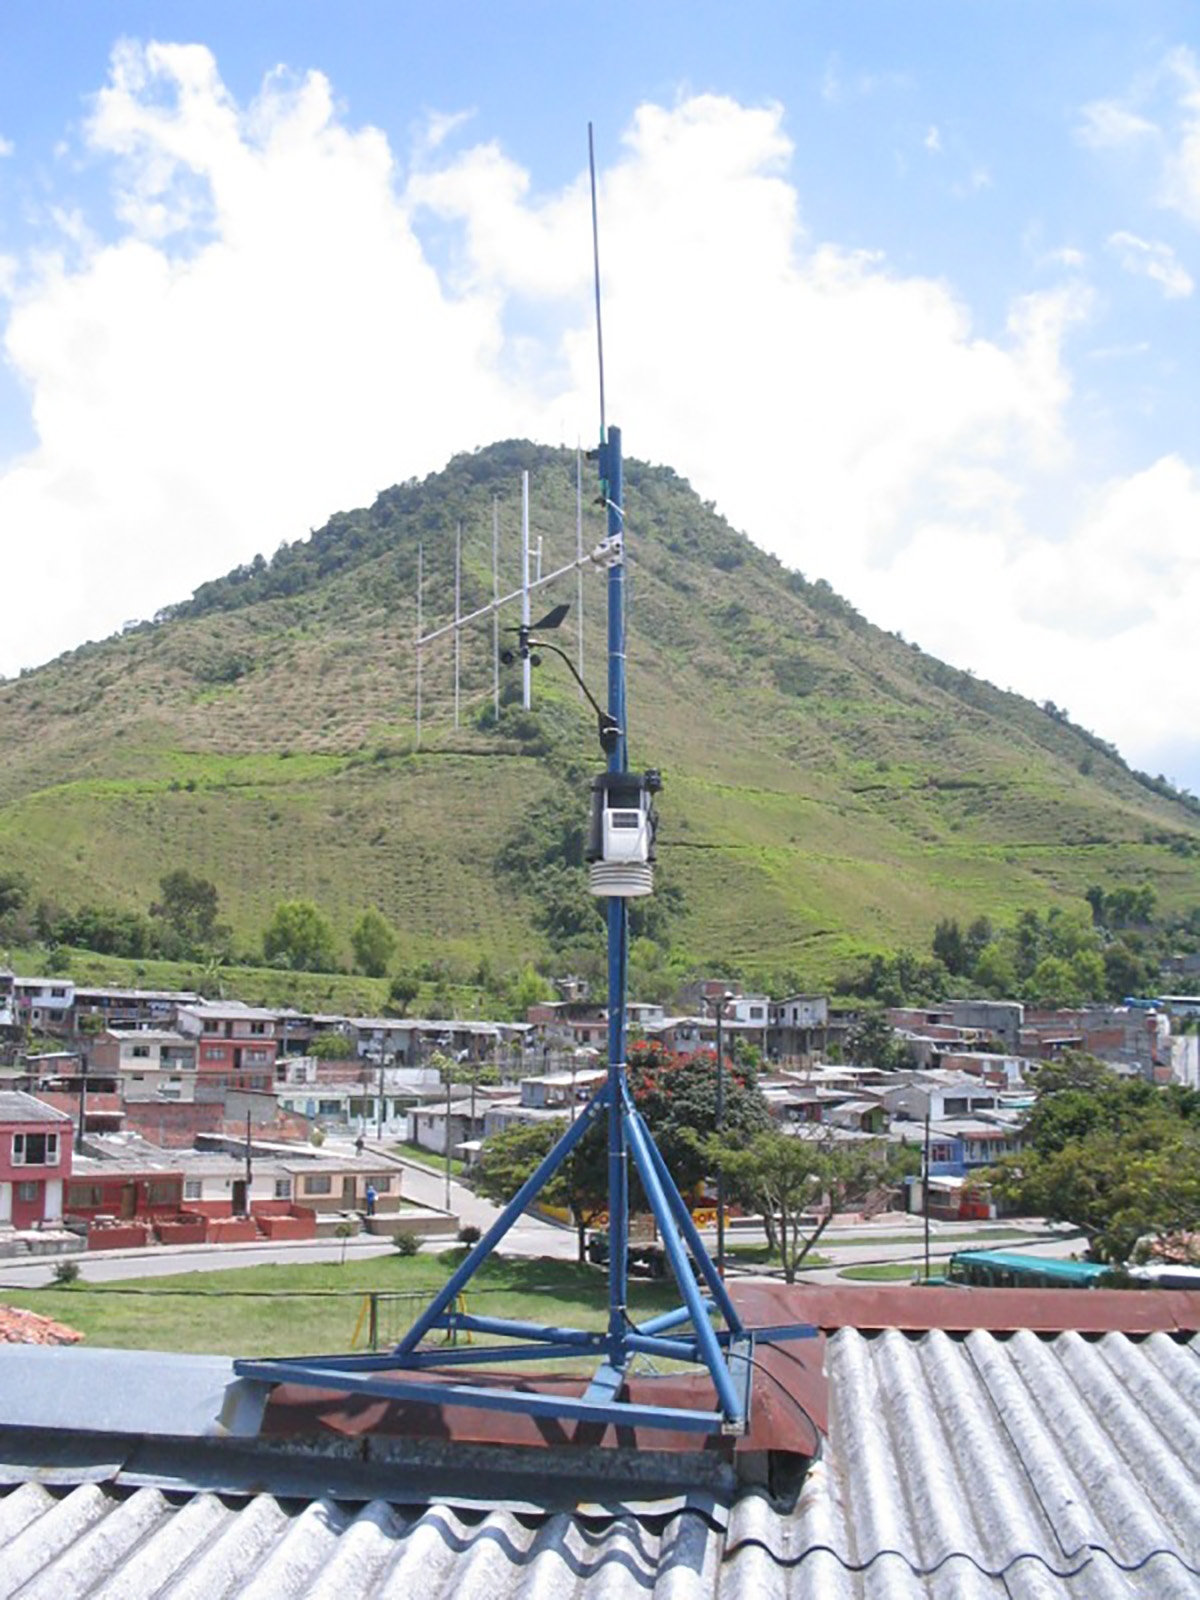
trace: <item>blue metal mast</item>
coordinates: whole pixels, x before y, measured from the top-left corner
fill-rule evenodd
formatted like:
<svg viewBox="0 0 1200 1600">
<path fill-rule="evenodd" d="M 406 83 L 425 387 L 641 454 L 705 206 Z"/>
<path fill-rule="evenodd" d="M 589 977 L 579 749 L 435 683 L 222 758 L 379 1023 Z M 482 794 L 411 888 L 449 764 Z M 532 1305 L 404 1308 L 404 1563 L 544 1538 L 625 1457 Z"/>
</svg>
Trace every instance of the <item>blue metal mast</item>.
<svg viewBox="0 0 1200 1600">
<path fill-rule="evenodd" d="M 747 1333 L 700 1238 L 697 1228 L 630 1094 L 627 1075 L 628 908 L 624 893 L 608 893 L 606 910 L 608 967 L 608 1070 L 604 1084 L 390 1354 L 234 1362 L 239 1377 L 361 1392 L 387 1398 L 655 1428 L 742 1433 L 749 1418 L 753 1344 L 809 1336 L 816 1330 L 802 1324 Z M 602 1116 L 607 1129 L 609 1262 L 607 1329 L 601 1333 L 477 1316 L 456 1308 L 466 1285 Z M 600 387 L 600 443 L 597 456 L 607 530 L 608 717 L 599 716 L 609 779 L 628 778 L 624 480 L 620 428 L 605 426 L 594 154 L 589 126 Z M 684 1304 L 638 1326 L 628 1307 L 629 1164 L 633 1160 Z M 715 1389 L 716 1407 L 697 1409 L 633 1403 L 621 1397 L 630 1360 L 638 1354 L 702 1364 Z M 466 1384 L 449 1376 L 456 1368 L 588 1355 L 599 1363 L 583 1395 L 575 1396 Z M 490 1335 L 514 1341 L 503 1345 L 427 1350 L 422 1343 L 434 1331 Z M 519 631 L 522 657 L 528 662 L 531 640 L 527 614 Z M 408 1377 L 404 1374 L 437 1368 L 437 1378 Z M 713 1315 L 725 1322 L 722 1331 L 713 1329 Z M 600 711 L 578 672 L 580 686 Z"/>
<path fill-rule="evenodd" d="M 625 1136 L 624 1102 L 626 1089 L 626 1005 L 628 938 L 628 907 L 624 896 L 610 896 L 607 901 L 608 980 L 608 1059 L 609 1335 L 613 1370 L 621 1371 L 627 1318 L 628 1239 L 628 1153 Z M 608 753 L 608 772 L 621 773 L 628 769 L 626 702 L 624 493 L 620 428 L 614 427 L 601 439 L 598 460 L 610 545 L 620 550 L 620 558 L 609 567 L 607 621 L 609 715 L 618 732 Z"/>
</svg>

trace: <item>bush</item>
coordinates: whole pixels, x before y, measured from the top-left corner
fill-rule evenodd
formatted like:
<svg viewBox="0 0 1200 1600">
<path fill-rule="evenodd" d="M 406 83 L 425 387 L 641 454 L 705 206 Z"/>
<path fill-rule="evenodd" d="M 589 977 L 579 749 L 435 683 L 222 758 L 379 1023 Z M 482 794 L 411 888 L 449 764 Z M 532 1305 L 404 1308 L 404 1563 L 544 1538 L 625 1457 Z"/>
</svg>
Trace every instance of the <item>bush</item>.
<svg viewBox="0 0 1200 1600">
<path fill-rule="evenodd" d="M 469 1245 L 473 1245 L 478 1242 L 481 1237 L 481 1231 L 479 1227 L 471 1224 L 466 1224 L 459 1229 L 457 1236 L 459 1242 Z"/>
<path fill-rule="evenodd" d="M 404 1232 L 397 1232 L 393 1237 L 393 1243 L 396 1253 L 401 1257 L 405 1258 L 415 1256 L 419 1249 L 419 1243 L 415 1235 Z"/>
<path fill-rule="evenodd" d="M 66 1259 L 56 1262 L 53 1268 L 53 1279 L 57 1284 L 66 1285 L 76 1282 L 80 1278 L 81 1270 L 78 1262 L 71 1259 Z"/>
</svg>

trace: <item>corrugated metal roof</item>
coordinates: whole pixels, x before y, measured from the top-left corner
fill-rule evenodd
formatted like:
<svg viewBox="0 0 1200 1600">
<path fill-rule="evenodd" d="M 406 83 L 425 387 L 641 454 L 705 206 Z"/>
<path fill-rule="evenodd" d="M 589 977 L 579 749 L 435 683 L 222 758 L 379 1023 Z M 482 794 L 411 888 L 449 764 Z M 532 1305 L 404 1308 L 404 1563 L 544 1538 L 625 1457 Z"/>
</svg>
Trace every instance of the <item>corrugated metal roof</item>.
<svg viewBox="0 0 1200 1600">
<path fill-rule="evenodd" d="M 0 1498 L 0 1596 L 106 1596 L 278 1600 L 293 1596 L 471 1600 L 624 1599 L 819 1600 L 948 1597 L 1149 1597 L 1159 1600 L 1200 1594 L 1200 1341 L 1181 1342 L 1161 1332 L 1139 1341 L 1114 1333 L 1103 1337 L 927 1333 L 916 1339 L 892 1330 L 872 1338 L 846 1328 L 829 1341 L 831 1430 L 825 1457 L 810 1469 L 796 1504 L 785 1509 L 760 1492 L 746 1491 L 725 1511 L 708 1497 L 613 1508 L 540 1509 L 505 1498 L 505 1473 L 484 1471 L 476 1451 L 467 1493 L 416 1505 L 364 1468 L 356 1487 L 314 1477 L 305 1493 L 291 1451 L 262 1448 L 246 1484 L 264 1492 L 213 1494 L 214 1477 L 197 1472 L 190 1486 L 177 1458 L 172 1474 L 104 1482 L 103 1454 L 72 1468 L 61 1432 L 39 1468 L 22 1471 L 20 1451 L 0 1452 L 2 1481 L 29 1478 Z"/>
</svg>

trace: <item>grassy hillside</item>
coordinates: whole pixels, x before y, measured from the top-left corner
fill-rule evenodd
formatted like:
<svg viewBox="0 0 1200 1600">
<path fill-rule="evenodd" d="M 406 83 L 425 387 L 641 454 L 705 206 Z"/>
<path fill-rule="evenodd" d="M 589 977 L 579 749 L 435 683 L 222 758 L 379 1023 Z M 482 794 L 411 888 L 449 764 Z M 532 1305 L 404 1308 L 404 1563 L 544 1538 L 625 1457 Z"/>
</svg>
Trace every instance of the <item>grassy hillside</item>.
<svg viewBox="0 0 1200 1600">
<path fill-rule="evenodd" d="M 162 618 L 0 685 L 0 866 L 22 870 L 37 892 L 67 906 L 92 901 L 145 910 L 163 873 L 179 865 L 213 879 L 240 948 L 253 949 L 277 900 L 303 894 L 328 911 L 344 944 L 362 908 L 378 903 L 400 931 L 399 963 L 441 957 L 465 968 L 485 956 L 501 971 L 591 936 L 570 931 L 583 877 L 556 866 L 562 838 L 573 847 L 586 810 L 588 774 L 603 765 L 576 690 L 552 661 L 535 675 L 535 714 L 508 703 L 493 721 L 490 625 L 463 638 L 461 726 L 453 726 L 450 641 L 426 653 L 423 738 L 416 746 L 414 649 L 417 543 L 425 545 L 425 628 L 452 615 L 454 529 L 463 527 L 464 611 L 490 598 L 493 499 L 502 525 L 502 589 L 516 584 L 521 468 L 531 471 L 531 508 L 546 571 L 575 556 L 575 458 L 568 453 L 509 442 L 456 460 L 441 474 L 385 492 L 370 509 L 340 515 L 312 537 L 210 584 Z M 730 960 L 751 971 L 789 969 L 824 983 L 856 952 L 926 939 L 935 921 L 1078 899 L 1088 884 L 1153 884 L 1166 913 L 1200 904 L 1200 815 L 1131 772 L 1114 752 L 1050 712 L 957 672 L 865 622 L 825 584 L 788 572 L 724 523 L 672 471 L 627 462 L 632 762 L 663 768 L 660 931 L 696 961 Z M 602 688 L 604 579 L 588 573 L 584 625 L 588 676 Z M 604 536 L 600 511 L 585 505 L 585 542 Z M 574 609 L 561 641 L 574 650 Z M 554 596 L 575 601 L 573 578 Z"/>
</svg>

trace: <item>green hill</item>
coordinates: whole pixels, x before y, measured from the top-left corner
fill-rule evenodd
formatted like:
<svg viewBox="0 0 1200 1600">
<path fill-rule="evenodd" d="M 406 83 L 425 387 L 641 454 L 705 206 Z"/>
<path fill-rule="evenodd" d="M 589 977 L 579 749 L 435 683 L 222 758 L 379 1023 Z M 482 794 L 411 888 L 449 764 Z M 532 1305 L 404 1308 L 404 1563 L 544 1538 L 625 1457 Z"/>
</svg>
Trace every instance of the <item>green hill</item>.
<svg viewBox="0 0 1200 1600">
<path fill-rule="evenodd" d="M 416 747 L 414 650 L 417 543 L 425 544 L 425 628 L 452 616 L 454 529 L 463 527 L 463 611 L 490 599 L 493 500 L 502 524 L 502 589 L 516 584 L 521 470 L 530 470 L 533 526 L 547 571 L 575 555 L 575 455 L 512 441 L 452 461 L 444 472 L 385 491 L 370 509 L 340 514 L 310 537 L 213 582 L 157 619 L 0 685 L 0 866 L 21 870 L 36 893 L 68 907 L 91 901 L 145 911 L 163 874 L 180 865 L 215 881 L 239 948 L 251 950 L 280 898 L 311 897 L 330 914 L 349 959 L 349 931 L 364 906 L 377 903 L 398 926 L 401 963 L 441 957 L 465 965 L 485 956 L 500 970 L 595 941 L 581 872 L 560 862 L 578 849 L 590 774 L 604 764 L 577 691 L 553 660 L 536 673 L 533 715 L 510 703 L 493 719 L 490 623 L 463 637 L 461 726 L 453 726 L 450 640 L 425 653 L 423 738 Z M 662 767 L 659 895 L 647 926 L 697 962 L 731 961 L 749 972 L 790 970 L 812 984 L 828 982 L 855 953 L 927 939 L 936 920 L 1079 900 L 1087 884 L 1152 884 L 1165 913 L 1200 905 L 1200 817 L 1193 802 L 1130 770 L 1114 750 L 1049 711 L 960 673 L 870 625 L 825 584 L 788 571 L 732 529 L 671 470 L 627 462 L 632 764 Z M 603 690 L 604 580 L 588 572 L 585 607 L 587 674 Z M 586 504 L 584 537 L 589 546 L 605 534 L 600 510 Z M 573 649 L 574 610 L 561 639 Z M 554 597 L 575 601 L 573 578 Z"/>
</svg>

